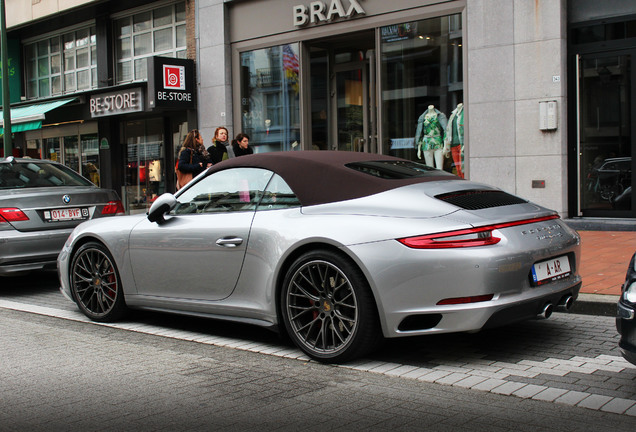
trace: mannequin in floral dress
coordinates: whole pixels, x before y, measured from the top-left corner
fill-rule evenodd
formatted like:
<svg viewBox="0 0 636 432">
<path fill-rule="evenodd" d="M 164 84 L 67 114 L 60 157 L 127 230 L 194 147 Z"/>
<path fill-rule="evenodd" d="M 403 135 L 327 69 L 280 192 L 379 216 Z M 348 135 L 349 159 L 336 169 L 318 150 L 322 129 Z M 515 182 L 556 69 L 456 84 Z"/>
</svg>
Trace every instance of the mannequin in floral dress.
<svg viewBox="0 0 636 432">
<path fill-rule="evenodd" d="M 417 155 L 420 160 L 424 154 L 425 164 L 443 170 L 443 150 L 444 144 L 443 140 L 447 122 L 446 116 L 438 110 L 433 105 L 429 105 L 427 110 L 419 118 L 415 138 L 415 143 L 418 150 Z"/>
</svg>

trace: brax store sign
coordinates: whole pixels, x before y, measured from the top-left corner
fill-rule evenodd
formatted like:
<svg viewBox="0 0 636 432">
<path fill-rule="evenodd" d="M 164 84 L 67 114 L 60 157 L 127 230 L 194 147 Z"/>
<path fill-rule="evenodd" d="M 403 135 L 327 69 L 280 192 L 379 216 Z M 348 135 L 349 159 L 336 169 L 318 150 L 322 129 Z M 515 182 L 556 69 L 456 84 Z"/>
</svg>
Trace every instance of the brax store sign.
<svg viewBox="0 0 636 432">
<path fill-rule="evenodd" d="M 195 108 L 195 99 L 194 64 L 193 60 L 159 57 L 152 57 L 148 59 L 148 104 L 149 108 L 166 108 L 189 109 Z"/>
<path fill-rule="evenodd" d="M 143 93 L 141 88 L 134 88 L 116 92 L 93 95 L 90 98 L 90 112 L 92 118 L 108 116 L 136 112 L 143 111 Z"/>
<path fill-rule="evenodd" d="M 320 1 L 312 1 L 309 6 L 303 5 L 297 5 L 293 7 L 293 14 L 294 26 L 304 26 L 310 23 L 315 24 L 332 21 L 339 18 L 351 18 L 355 15 L 365 15 L 365 12 L 357 0 L 331 0 L 328 6 L 326 2 Z"/>
</svg>

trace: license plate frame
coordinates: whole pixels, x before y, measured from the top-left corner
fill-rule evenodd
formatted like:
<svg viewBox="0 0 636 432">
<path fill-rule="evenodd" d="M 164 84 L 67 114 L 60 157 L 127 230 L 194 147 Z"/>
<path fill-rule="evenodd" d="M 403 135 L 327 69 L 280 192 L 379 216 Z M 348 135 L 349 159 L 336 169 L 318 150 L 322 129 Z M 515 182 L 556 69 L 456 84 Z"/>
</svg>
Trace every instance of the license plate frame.
<svg viewBox="0 0 636 432">
<path fill-rule="evenodd" d="M 571 275 L 572 271 L 568 256 L 565 255 L 560 256 L 541 261 L 533 264 L 531 271 L 531 276 L 533 285 L 537 286 L 563 279 Z"/>
<path fill-rule="evenodd" d="M 46 210 L 43 212 L 44 220 L 48 222 L 63 222 L 68 221 L 83 220 L 88 219 L 88 211 L 86 208 L 76 207 L 71 208 L 62 208 Z"/>
</svg>

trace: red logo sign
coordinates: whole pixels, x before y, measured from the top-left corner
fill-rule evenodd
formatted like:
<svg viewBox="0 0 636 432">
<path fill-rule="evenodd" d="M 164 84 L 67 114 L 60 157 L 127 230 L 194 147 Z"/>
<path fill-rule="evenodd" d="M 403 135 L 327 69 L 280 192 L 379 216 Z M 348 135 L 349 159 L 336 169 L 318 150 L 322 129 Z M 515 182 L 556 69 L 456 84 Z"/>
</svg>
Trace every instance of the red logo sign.
<svg viewBox="0 0 636 432">
<path fill-rule="evenodd" d="M 186 87 L 185 82 L 185 66 L 163 65 L 163 85 L 165 89 L 170 89 L 185 90 Z"/>
</svg>

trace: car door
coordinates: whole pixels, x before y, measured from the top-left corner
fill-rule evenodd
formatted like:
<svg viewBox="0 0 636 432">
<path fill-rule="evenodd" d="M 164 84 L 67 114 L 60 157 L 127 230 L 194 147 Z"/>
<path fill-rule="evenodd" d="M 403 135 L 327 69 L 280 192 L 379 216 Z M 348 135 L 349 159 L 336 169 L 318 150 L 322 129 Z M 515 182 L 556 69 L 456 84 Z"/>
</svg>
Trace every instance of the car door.
<svg viewBox="0 0 636 432">
<path fill-rule="evenodd" d="M 219 300 L 227 297 L 232 293 L 241 271 L 255 209 L 272 174 L 267 170 L 256 168 L 234 168 L 213 173 L 187 188 L 177 199 L 178 204 L 165 218 L 165 222 L 153 223 L 146 219 L 132 230 L 130 240 L 130 258 L 137 289 L 140 295 L 178 298 L 182 300 Z"/>
</svg>

